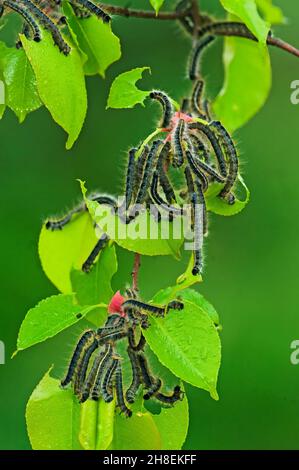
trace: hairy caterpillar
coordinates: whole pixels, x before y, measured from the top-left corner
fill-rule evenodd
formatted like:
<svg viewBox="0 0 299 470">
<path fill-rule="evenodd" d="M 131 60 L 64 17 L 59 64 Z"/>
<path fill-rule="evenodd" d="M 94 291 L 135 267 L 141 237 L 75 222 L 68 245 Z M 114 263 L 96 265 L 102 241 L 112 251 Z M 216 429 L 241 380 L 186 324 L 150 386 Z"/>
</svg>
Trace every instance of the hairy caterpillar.
<svg viewBox="0 0 299 470">
<path fill-rule="evenodd" d="M 160 127 L 164 128 L 168 128 L 170 126 L 171 120 L 173 113 L 173 107 L 170 99 L 167 95 L 167 94 L 161 91 L 154 90 L 149 94 L 150 98 L 156 100 L 162 105 L 163 111 L 163 118 Z"/>
</svg>

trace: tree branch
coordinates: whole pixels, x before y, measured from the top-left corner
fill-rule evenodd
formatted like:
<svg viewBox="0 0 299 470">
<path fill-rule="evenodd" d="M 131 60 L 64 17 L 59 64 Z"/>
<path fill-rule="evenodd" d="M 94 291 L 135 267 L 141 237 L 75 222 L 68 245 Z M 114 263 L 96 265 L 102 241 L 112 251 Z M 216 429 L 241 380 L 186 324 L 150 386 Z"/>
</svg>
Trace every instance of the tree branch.
<svg viewBox="0 0 299 470">
<path fill-rule="evenodd" d="M 184 10 L 161 12 L 157 14 L 153 11 L 140 10 L 106 4 L 100 4 L 103 8 L 108 13 L 129 18 L 130 17 L 146 19 L 163 20 L 177 20 L 187 18 L 191 13 L 194 24 L 194 31 L 197 31 L 203 18 L 200 14 L 197 1 L 196 0 L 192 0 L 192 8 L 189 7 Z M 299 50 L 290 44 L 278 38 L 272 37 L 268 37 L 267 44 L 281 49 L 299 58 Z M 238 36 L 238 34 L 223 32 L 215 32 L 214 34 L 221 36 Z M 248 40 L 253 38 L 248 36 Z"/>
<path fill-rule="evenodd" d="M 221 22 L 214 22 L 209 25 L 205 28 L 199 29 L 199 36 L 201 37 L 207 34 L 211 34 L 216 36 L 229 37 L 239 37 L 251 40 L 257 42 L 257 38 L 253 34 L 243 23 Z M 279 38 L 269 35 L 266 41 L 268 45 L 276 47 L 297 57 L 299 57 L 299 50 L 295 47 Z M 231 25 L 240 26 L 240 29 L 236 28 L 232 28 Z M 228 27 L 225 26 L 228 25 Z"/>
<path fill-rule="evenodd" d="M 99 5 L 108 13 L 115 15 L 127 17 L 131 17 L 147 19 L 166 20 L 176 20 L 185 17 L 190 10 L 189 8 L 186 10 L 181 11 L 165 12 L 160 12 L 157 14 L 153 11 L 148 11 L 142 10 L 132 9 L 125 7 L 116 6 L 103 3 Z"/>
<path fill-rule="evenodd" d="M 192 4 L 191 11 L 194 24 L 194 29 L 193 34 L 196 39 L 197 32 L 200 26 L 201 20 L 201 18 L 199 10 L 198 1 L 196 0 L 191 0 L 191 6 Z M 186 16 L 186 11 L 185 14 Z"/>
<path fill-rule="evenodd" d="M 281 49 L 297 57 L 299 57 L 299 50 L 290 44 L 278 38 L 273 37 L 269 37 L 267 40 L 267 44 L 268 44 Z"/>
</svg>

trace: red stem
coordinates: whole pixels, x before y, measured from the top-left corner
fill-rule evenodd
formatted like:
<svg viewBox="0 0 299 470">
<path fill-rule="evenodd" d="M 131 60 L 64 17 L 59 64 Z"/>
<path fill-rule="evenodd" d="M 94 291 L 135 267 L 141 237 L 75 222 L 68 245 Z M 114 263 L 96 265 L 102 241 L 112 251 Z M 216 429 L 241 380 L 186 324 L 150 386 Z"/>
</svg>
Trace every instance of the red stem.
<svg viewBox="0 0 299 470">
<path fill-rule="evenodd" d="M 132 275 L 132 285 L 133 289 L 137 291 L 139 290 L 138 285 L 138 277 L 139 271 L 141 264 L 141 255 L 137 253 L 135 253 L 134 260 Z"/>
</svg>

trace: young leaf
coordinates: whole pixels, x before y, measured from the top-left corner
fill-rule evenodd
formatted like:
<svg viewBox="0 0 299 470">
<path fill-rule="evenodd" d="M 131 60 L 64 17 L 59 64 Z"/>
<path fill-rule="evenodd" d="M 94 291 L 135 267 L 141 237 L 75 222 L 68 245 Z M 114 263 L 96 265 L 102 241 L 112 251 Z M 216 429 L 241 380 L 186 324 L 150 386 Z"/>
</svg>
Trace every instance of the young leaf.
<svg viewBox="0 0 299 470">
<path fill-rule="evenodd" d="M 39 240 L 39 254 L 43 269 L 45 273 L 54 285 L 63 293 L 72 293 L 72 288 L 70 274 L 73 269 L 81 269 L 83 263 L 87 258 L 96 244 L 97 240 L 93 223 L 89 214 L 85 212 L 78 216 L 74 216 L 71 222 L 64 227 L 63 230 L 53 231 L 47 229 L 43 225 Z"/>
<path fill-rule="evenodd" d="M 4 63 L 3 75 L 6 86 L 6 104 L 15 112 L 21 124 L 26 119 L 27 114 L 39 108 L 42 104 L 38 94 L 36 80 L 33 70 L 23 49 L 10 48 L 6 48 L 5 55 L 2 55 Z"/>
<path fill-rule="evenodd" d="M 116 77 L 111 86 L 108 99 L 107 108 L 133 108 L 137 104 L 144 105 L 144 101 L 149 95 L 151 91 L 143 91 L 139 90 L 136 86 L 136 82 L 142 78 L 142 75 L 145 70 L 151 71 L 149 67 L 143 67 L 141 68 L 136 68 L 129 71 L 123 73 Z"/>
<path fill-rule="evenodd" d="M 60 294 L 49 297 L 41 301 L 33 308 L 28 311 L 23 321 L 19 331 L 17 342 L 17 351 L 23 350 L 47 339 L 52 337 L 82 319 L 88 313 L 97 306 L 81 306 L 75 303 L 75 295 L 68 295 Z"/>
<path fill-rule="evenodd" d="M 138 412 L 132 415 L 131 419 L 127 419 L 121 415 L 115 415 L 114 432 L 114 437 L 111 448 L 113 450 L 161 450 L 161 437 L 154 420 L 151 414 L 147 412 L 143 413 Z"/>
<path fill-rule="evenodd" d="M 225 38 L 224 54 L 225 80 L 222 89 L 216 99 L 213 106 L 214 111 L 218 119 L 220 119 L 231 133 L 242 126 L 256 114 L 264 104 L 270 92 L 272 79 L 271 74 L 271 67 L 269 53 L 267 48 L 262 48 L 257 44 L 244 38 Z"/>
<path fill-rule="evenodd" d="M 164 2 L 164 0 L 150 0 L 150 3 L 155 10 L 156 12 L 157 15 Z"/>
<path fill-rule="evenodd" d="M 43 40 L 39 43 L 28 40 L 22 34 L 20 37 L 27 56 L 34 70 L 37 81 L 37 86 L 40 98 L 50 112 L 53 118 L 68 134 L 68 138 L 66 148 L 70 149 L 80 134 L 85 119 L 87 108 L 87 100 L 83 68 L 79 52 L 73 47 L 71 52 L 67 57 L 54 46 L 52 36 L 47 32 L 43 30 Z"/>
<path fill-rule="evenodd" d="M 272 0 L 256 0 L 256 1 L 258 8 L 262 13 L 266 21 L 271 24 L 280 24 L 285 22 L 285 20 L 282 9 L 280 7 L 273 5 Z"/>
<path fill-rule="evenodd" d="M 178 292 L 197 283 L 203 282 L 202 281 L 202 276 L 199 274 L 195 276 L 192 274 L 192 270 L 194 265 L 194 259 L 193 254 L 191 254 L 186 271 L 182 274 L 180 275 L 176 281 L 176 286 L 172 287 L 172 292 L 173 296 L 176 296 L 177 292 Z M 185 240 L 185 244 L 187 243 Z"/>
<path fill-rule="evenodd" d="M 222 185 L 218 183 L 213 183 L 208 189 L 206 193 L 206 201 L 207 209 L 212 212 L 216 214 L 226 216 L 230 216 L 235 215 L 242 211 L 248 203 L 250 198 L 250 192 L 243 179 L 239 174 L 237 187 L 237 191 L 239 188 L 245 195 L 243 200 L 236 198 L 235 203 L 231 205 L 218 196 Z"/>
<path fill-rule="evenodd" d="M 152 415 L 154 421 L 159 431 L 161 438 L 161 450 L 181 450 L 187 436 L 189 421 L 189 410 L 187 397 L 185 393 L 184 400 L 177 402 L 172 408 L 161 408 L 161 413 Z"/>
<path fill-rule="evenodd" d="M 256 37 L 262 44 L 266 44 L 266 40 L 268 35 L 269 29 L 269 24 L 262 19 L 259 14 L 257 8 L 255 0 L 220 0 L 224 8 L 231 14 L 235 15 L 241 19 L 247 26 Z"/>
<path fill-rule="evenodd" d="M 84 71 L 86 75 L 92 75 L 99 74 L 103 77 L 105 77 L 105 72 L 109 66 L 121 57 L 121 50 L 119 38 L 112 32 L 110 24 L 106 24 L 99 20 L 94 16 L 90 16 L 89 18 L 81 19 L 77 18 L 68 4 L 65 4 L 64 8 L 68 20 L 68 24 L 76 36 L 80 50 L 87 56 L 87 60 L 84 64 Z"/>
<path fill-rule="evenodd" d="M 168 224 L 158 223 L 151 217 L 147 211 L 139 215 L 134 221 L 128 224 L 123 223 L 118 216 L 111 212 L 110 207 L 99 205 L 96 201 L 91 201 L 86 198 L 86 192 L 85 183 L 80 181 L 81 188 L 84 199 L 89 212 L 96 225 L 120 246 L 128 250 L 149 256 L 160 255 L 172 255 L 178 259 L 180 255 L 180 248 L 183 242 L 183 235 L 180 224 L 178 231 L 174 230 L 174 224 Z"/>
<path fill-rule="evenodd" d="M 208 391 L 212 397 L 217 400 L 218 396 L 216 389 L 217 376 L 220 365 L 221 351 L 220 340 L 217 331 L 213 322 L 209 315 L 199 306 L 188 301 L 184 301 L 184 309 L 181 311 L 170 311 L 165 318 L 157 318 L 152 316 L 150 321 L 151 325 L 148 329 L 144 330 L 144 334 L 150 347 L 158 357 L 162 364 L 169 368 L 174 374 L 190 384 Z M 165 300 L 161 292 L 152 302 L 165 303 L 170 293 L 166 291 Z"/>
<path fill-rule="evenodd" d="M 59 381 L 49 376 L 50 371 L 48 371 L 38 385 L 32 394 L 27 404 L 26 411 L 26 417 L 27 429 L 32 448 L 35 450 L 79 450 L 81 447 L 78 440 L 78 436 L 80 412 L 80 406 L 77 399 L 74 396 L 72 390 L 62 390 L 59 385 Z"/>
</svg>

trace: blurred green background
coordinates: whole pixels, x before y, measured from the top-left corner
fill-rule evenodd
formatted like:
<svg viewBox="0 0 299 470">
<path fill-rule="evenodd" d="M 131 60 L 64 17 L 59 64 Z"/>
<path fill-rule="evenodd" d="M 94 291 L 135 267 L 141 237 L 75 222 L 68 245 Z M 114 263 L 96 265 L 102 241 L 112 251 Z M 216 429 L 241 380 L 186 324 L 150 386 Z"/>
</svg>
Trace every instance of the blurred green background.
<svg viewBox="0 0 299 470">
<path fill-rule="evenodd" d="M 299 367 L 290 364 L 290 342 L 299 338 L 298 291 L 299 223 L 296 219 L 299 196 L 298 173 L 299 166 L 297 145 L 299 108 L 290 103 L 290 82 L 299 78 L 299 60 L 278 50 L 271 50 L 273 69 L 273 88 L 266 106 L 250 123 L 237 132 L 244 174 L 252 193 L 251 202 L 243 213 L 232 218 L 212 217 L 209 238 L 206 248 L 206 269 L 203 283 L 198 289 L 217 307 L 223 326 L 222 338 L 223 357 L 218 386 L 220 402 L 213 401 L 206 392 L 187 386 L 190 405 L 190 427 L 185 449 L 299 449 Z M 166 90 L 178 100 L 189 87 L 185 71 L 185 64 L 190 45 L 189 40 L 174 23 L 115 18 L 114 30 L 122 38 L 123 58 L 108 70 L 106 82 L 97 77 L 87 79 L 89 103 L 88 115 L 82 134 L 74 148 L 68 152 L 64 150 L 65 136 L 45 109 L 34 112 L 21 127 L 12 113 L 8 111 L 0 125 L 1 223 L 1 296 L 0 339 L 6 344 L 6 365 L 0 365 L 0 449 L 29 449 L 24 416 L 26 403 L 33 389 L 52 363 L 63 364 L 80 330 L 78 325 L 46 343 L 19 354 L 14 360 L 9 359 L 15 347 L 18 330 L 26 311 L 41 299 L 57 292 L 42 272 L 37 253 L 37 243 L 42 220 L 49 215 L 63 212 L 79 198 L 78 178 L 86 180 L 89 188 L 115 193 L 121 190 L 125 151 L 148 133 L 156 119 L 156 107 L 149 105 L 126 111 L 104 110 L 110 83 L 117 74 L 136 66 L 150 66 L 153 75 L 145 77 L 141 87 L 155 87 Z M 159 289 L 174 282 L 183 266 L 168 257 L 143 259 L 141 273 L 141 295 L 146 299 Z M 222 41 L 218 40 L 206 57 L 204 68 L 210 95 L 214 96 L 220 88 L 223 77 L 221 54 Z M 299 47 L 299 13 L 297 0 L 278 1 L 290 23 L 274 29 L 278 35 Z M 113 281 L 117 289 L 125 283 L 131 271 L 132 255 L 120 250 L 119 255 L 120 271 Z M 203 8 L 216 14 L 220 11 L 218 0 L 201 1 Z M 132 4 L 142 8 L 147 2 L 138 2 Z"/>
</svg>

